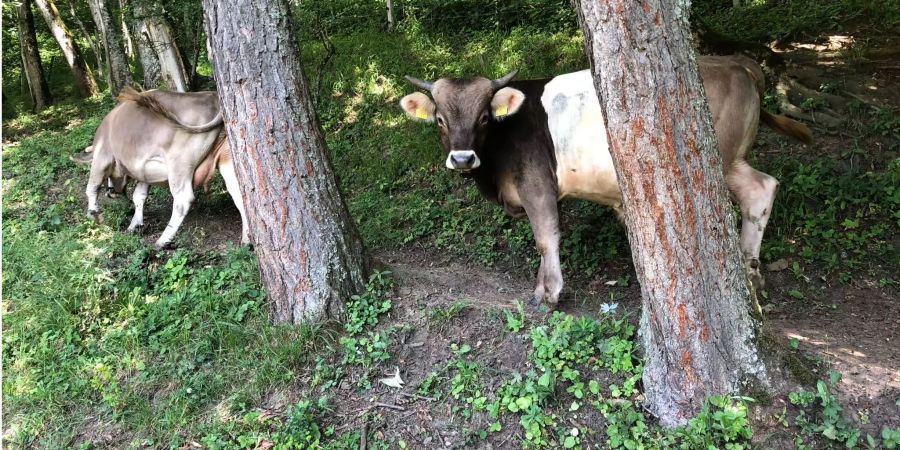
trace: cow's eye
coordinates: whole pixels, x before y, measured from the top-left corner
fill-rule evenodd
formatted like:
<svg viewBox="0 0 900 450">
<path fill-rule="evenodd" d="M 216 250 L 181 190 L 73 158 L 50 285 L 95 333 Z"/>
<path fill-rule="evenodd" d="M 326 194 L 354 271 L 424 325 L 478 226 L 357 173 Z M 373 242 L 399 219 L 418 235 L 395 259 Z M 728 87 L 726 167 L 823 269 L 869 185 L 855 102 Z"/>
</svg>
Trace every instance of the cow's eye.
<svg viewBox="0 0 900 450">
<path fill-rule="evenodd" d="M 437 123 L 439 127 L 445 127 L 445 123 L 443 118 L 439 116 L 437 116 Z"/>
<path fill-rule="evenodd" d="M 482 114 L 479 120 L 479 124 L 482 125 L 482 126 L 487 124 L 489 117 L 487 113 L 486 112 Z"/>
</svg>

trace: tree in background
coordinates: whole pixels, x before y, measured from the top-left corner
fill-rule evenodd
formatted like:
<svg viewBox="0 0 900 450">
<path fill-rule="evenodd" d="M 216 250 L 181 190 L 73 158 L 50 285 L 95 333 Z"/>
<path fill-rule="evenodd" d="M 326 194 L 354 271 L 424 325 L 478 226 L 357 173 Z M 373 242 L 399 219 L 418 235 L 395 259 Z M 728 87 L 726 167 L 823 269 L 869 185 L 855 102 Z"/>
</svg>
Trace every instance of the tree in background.
<svg viewBox="0 0 900 450">
<path fill-rule="evenodd" d="M 688 23 L 689 1 L 659 0 L 598 2 L 579 0 L 577 6 L 596 88 L 605 115 L 612 154 L 624 201 L 625 219 L 643 299 L 640 327 L 645 353 L 644 383 L 647 408 L 667 426 L 681 425 L 698 413 L 709 395 L 742 391 L 750 382 L 764 388 L 768 385 L 767 369 L 759 354 L 756 343 L 757 324 L 751 314 L 752 298 L 738 246 L 737 236 L 711 117 L 694 56 Z M 673 205 L 670 198 L 686 199 L 683 204 Z"/>
<path fill-rule="evenodd" d="M 99 91 L 97 84 L 90 70 L 85 62 L 79 47 L 72 37 L 52 0 L 34 0 L 37 6 L 61 49 L 71 71 L 77 87 L 80 93 L 85 96 L 96 95 Z"/>
<path fill-rule="evenodd" d="M 157 5 L 145 0 L 130 0 L 132 23 L 135 36 L 138 42 L 138 51 L 144 72 L 144 88 L 156 88 L 162 81 L 167 89 L 182 92 L 189 90 L 190 85 L 188 76 L 174 33 L 165 16 Z"/>
<path fill-rule="evenodd" d="M 263 282 L 274 305 L 272 316 L 275 323 L 294 323 L 340 316 L 343 312 L 343 301 L 364 287 L 367 265 L 364 249 L 337 185 L 323 136 L 311 99 L 291 21 L 290 4 L 287 0 L 268 0 L 255 2 L 203 0 L 212 49 L 215 75 L 229 139 L 232 147 Z"/>
<path fill-rule="evenodd" d="M 105 55 L 106 66 L 105 71 L 110 92 L 115 97 L 125 87 L 130 85 L 133 81 L 123 43 L 122 35 L 119 30 L 119 21 L 117 16 L 110 6 L 107 0 L 87 0 L 90 8 Z"/>
<path fill-rule="evenodd" d="M 40 112 L 53 101 L 45 78 L 35 31 L 33 15 L 30 0 L 22 0 L 16 7 L 18 20 L 19 40 L 24 74 L 27 81 L 33 112 Z"/>
</svg>

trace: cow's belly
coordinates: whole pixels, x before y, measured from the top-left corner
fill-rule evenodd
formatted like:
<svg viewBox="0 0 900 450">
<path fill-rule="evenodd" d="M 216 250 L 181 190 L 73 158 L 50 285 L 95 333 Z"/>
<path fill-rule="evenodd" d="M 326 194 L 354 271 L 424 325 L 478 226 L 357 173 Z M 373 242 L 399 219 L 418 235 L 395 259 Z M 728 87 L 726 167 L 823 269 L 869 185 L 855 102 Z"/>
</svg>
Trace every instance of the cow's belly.
<svg viewBox="0 0 900 450">
<path fill-rule="evenodd" d="M 548 127 L 553 141 L 557 164 L 558 198 L 580 198 L 619 208 L 621 204 L 621 196 L 610 152 L 602 113 L 589 70 L 554 77 L 545 87 L 541 100 L 548 117 Z"/>
<path fill-rule="evenodd" d="M 155 155 L 147 158 L 143 158 L 137 161 L 123 161 L 123 165 L 126 169 L 129 176 L 135 180 L 151 184 L 163 184 L 168 182 L 168 175 L 169 171 L 164 157 L 160 155 Z"/>
</svg>

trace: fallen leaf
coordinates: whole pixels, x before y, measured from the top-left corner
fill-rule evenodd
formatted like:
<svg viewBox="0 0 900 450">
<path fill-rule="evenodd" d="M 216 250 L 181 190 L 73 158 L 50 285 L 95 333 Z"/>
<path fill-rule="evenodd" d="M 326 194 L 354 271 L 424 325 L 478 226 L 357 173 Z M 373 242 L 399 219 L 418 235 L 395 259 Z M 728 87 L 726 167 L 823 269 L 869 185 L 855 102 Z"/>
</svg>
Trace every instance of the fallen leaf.
<svg viewBox="0 0 900 450">
<path fill-rule="evenodd" d="M 613 286 L 617 285 L 618 281 L 619 280 L 611 280 L 604 283 L 604 284 L 608 286 Z"/>
<path fill-rule="evenodd" d="M 395 367 L 395 373 L 392 377 L 384 378 L 380 379 L 379 381 L 384 384 L 391 387 L 398 388 L 398 389 L 403 387 L 404 383 L 400 376 L 399 367 Z"/>
</svg>

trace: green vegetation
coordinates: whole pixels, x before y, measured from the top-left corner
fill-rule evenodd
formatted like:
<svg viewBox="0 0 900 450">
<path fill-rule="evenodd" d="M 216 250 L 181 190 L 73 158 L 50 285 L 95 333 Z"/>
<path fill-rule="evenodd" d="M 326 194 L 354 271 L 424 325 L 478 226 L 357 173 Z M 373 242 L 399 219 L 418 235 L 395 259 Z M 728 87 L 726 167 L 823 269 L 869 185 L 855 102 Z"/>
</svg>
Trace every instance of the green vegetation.
<svg viewBox="0 0 900 450">
<path fill-rule="evenodd" d="M 388 388 L 377 384 L 382 372 L 398 363 L 415 320 L 392 312 L 400 304 L 389 273 L 374 273 L 366 291 L 347 300 L 346 322 L 294 327 L 271 326 L 252 251 L 231 246 L 225 251 L 203 249 L 183 232 L 175 252 L 153 252 L 142 237 L 123 233 L 131 208 L 127 200 L 104 200 L 105 224 L 92 224 L 84 213 L 85 169 L 72 165 L 67 156 L 85 149 L 112 102 L 108 95 L 77 101 L 55 43 L 40 38 L 52 90 L 61 101 L 39 114 L 28 114 L 18 84 L 17 36 L 4 26 L 3 265 L 3 363 L 4 443 L 13 448 L 67 448 L 112 436 L 103 448 L 185 448 L 195 442 L 207 448 L 358 448 L 365 435 L 369 448 L 406 448 L 407 443 L 341 425 L 335 398 L 348 393 L 369 399 Z M 480 74 L 494 77 L 517 67 L 521 78 L 550 76 L 584 67 L 583 44 L 567 1 L 397 1 L 398 29 L 384 32 L 382 3 L 341 0 L 302 2 L 296 18 L 301 29 L 320 31 L 336 49 L 330 57 L 317 33 L 302 33 L 305 71 L 317 88 L 317 109 L 348 204 L 368 247 L 375 253 L 406 247 L 423 249 L 483 266 L 530 273 L 539 261 L 527 222 L 506 217 L 500 208 L 483 201 L 474 187 L 444 169 L 436 130 L 405 119 L 396 102 L 414 89 L 401 78 L 407 74 L 423 78 Z M 616 291 L 596 316 L 558 313 L 542 318 L 528 316 L 521 302 L 496 314 L 491 345 L 461 340 L 451 333 L 478 317 L 476 300 L 430 305 L 420 310 L 423 327 L 444 339 L 447 356 L 406 389 L 448 407 L 470 445 L 501 436 L 527 448 L 750 448 L 752 400 L 741 396 L 710 397 L 701 414 L 682 429 L 662 430 L 641 407 L 641 366 L 632 318 L 616 314 Z M 765 263 L 785 258 L 796 285 L 785 289 L 786 302 L 812 301 L 822 293 L 809 281 L 825 275 L 846 284 L 863 277 L 893 289 L 900 256 L 895 244 L 900 218 L 900 161 L 895 157 L 900 139 L 900 112 L 857 103 L 846 128 L 852 139 L 829 141 L 829 148 L 801 150 L 772 133 L 761 132 L 753 163 L 782 182 L 762 250 Z M 729 2 L 698 2 L 695 9 L 712 27 L 741 38 L 764 41 L 822 35 L 865 17 L 874 17 L 867 26 L 880 29 L 898 18 L 895 4 L 853 0 L 755 2 L 733 10 Z M 900 448 L 900 430 L 884 427 L 877 436 L 862 432 L 849 420 L 832 393 L 836 380 L 815 382 L 815 390 L 793 392 L 779 420 L 796 436 L 796 448 Z M 564 204 L 562 253 L 568 285 L 581 286 L 607 264 L 630 257 L 625 230 L 609 210 L 583 201 Z M 505 339 L 522 345 L 519 365 L 505 371 L 486 361 L 492 344 Z M 231 208 L 225 189 L 219 181 L 198 203 Z M 168 191 L 153 188 L 148 205 L 168 205 Z M 281 411 L 264 407 L 287 391 Z M 4 22 L 14 22 L 10 4 L 4 4 Z M 376 425 L 380 419 L 367 409 L 361 417 Z M 841 83 L 825 84 L 821 91 L 838 92 Z M 627 273 L 616 281 L 617 288 L 630 285 Z M 811 100 L 809 110 L 826 107 Z"/>
</svg>

